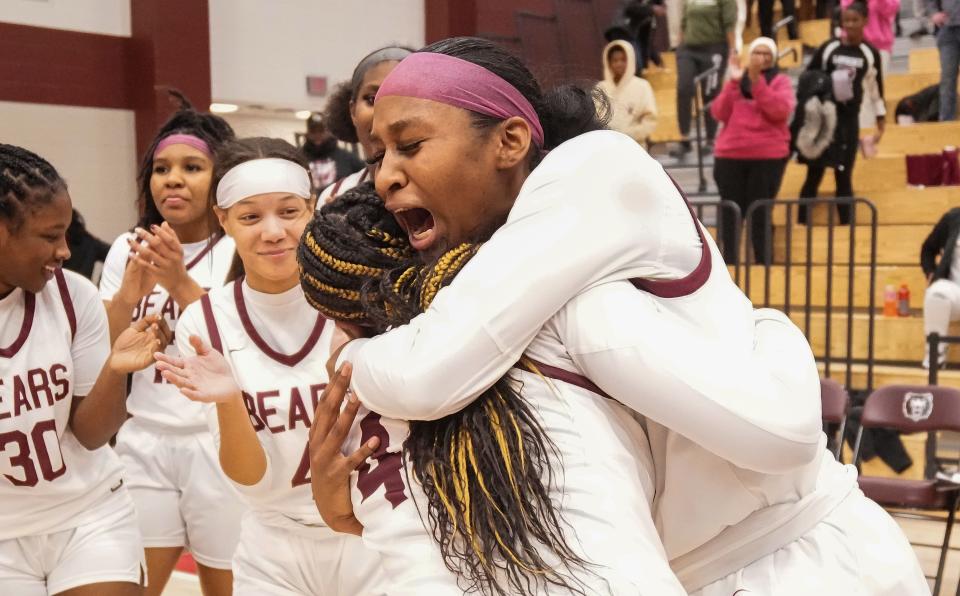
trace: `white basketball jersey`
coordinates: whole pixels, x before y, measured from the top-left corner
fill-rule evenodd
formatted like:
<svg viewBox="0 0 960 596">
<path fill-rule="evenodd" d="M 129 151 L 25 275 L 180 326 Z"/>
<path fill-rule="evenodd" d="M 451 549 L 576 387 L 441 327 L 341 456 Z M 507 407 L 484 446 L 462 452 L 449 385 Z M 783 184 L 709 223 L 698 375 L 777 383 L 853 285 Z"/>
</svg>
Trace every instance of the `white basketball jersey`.
<svg viewBox="0 0 960 596">
<path fill-rule="evenodd" d="M 67 426 L 74 397 L 89 393 L 110 353 L 106 316 L 95 287 L 86 279 L 70 271 L 58 271 L 55 277 L 36 295 L 18 288 L 0 300 L 0 503 L 0 540 L 59 531 L 87 523 L 84 512 L 121 487 L 121 468 L 118 458 L 108 446 L 91 451 L 81 445 Z"/>
<path fill-rule="evenodd" d="M 266 524 L 312 536 L 331 532 L 322 521 L 313 500 L 310 484 L 308 447 L 309 431 L 319 399 L 328 382 L 326 368 L 331 338 L 335 327 L 307 303 L 299 286 L 281 294 L 271 295 L 252 290 L 245 282 L 237 281 L 215 290 L 185 310 L 177 330 L 179 349 L 186 354 L 194 354 L 188 343 L 190 335 L 196 335 L 224 354 L 243 393 L 244 404 L 268 460 L 267 472 L 259 483 L 253 486 L 235 485 L 254 513 Z M 220 437 L 215 405 L 205 405 L 209 426 L 218 445 Z"/>
<path fill-rule="evenodd" d="M 625 407 L 599 396 L 585 379 L 572 375 L 552 380 L 525 370 L 513 369 L 509 374 L 522 383 L 521 394 L 540 418 L 543 429 L 560 453 L 551 456 L 554 472 L 550 493 L 565 525 L 567 544 L 595 565 L 592 573 L 579 570 L 575 574 L 588 593 L 670 595 L 684 593 L 669 567 L 649 511 L 654 489 L 653 466 L 643 429 Z M 372 437 L 379 437 L 381 443 L 374 456 L 354 475 L 352 485 L 355 515 L 364 527 L 363 540 L 372 549 L 381 553 L 385 572 L 397 594 L 462 594 L 455 575 L 446 568 L 426 521 L 427 502 L 408 462 L 405 469 L 401 448 L 410 430 L 406 422 L 383 418 L 362 407 L 358 422 L 351 431 L 345 450 L 350 453 Z M 538 594 L 568 594 L 565 590 L 545 585 L 532 576 Z M 551 554 L 543 553 L 548 562 Z"/>
<path fill-rule="evenodd" d="M 202 405 L 186 400 L 175 387 L 163 380 L 155 366 L 151 365 L 145 369 L 133 374 L 127 404 L 128 412 L 141 422 L 179 432 L 195 432 L 207 429 Z M 229 270 L 235 250 L 235 244 L 229 236 L 223 236 L 212 243 L 208 241 L 183 245 L 185 262 L 191 278 L 204 288 L 209 290 L 221 287 Z M 105 262 L 100 284 L 100 295 L 103 300 L 110 300 L 119 289 L 130 250 L 127 241 L 133 234 L 123 234 L 114 243 Z M 160 314 L 165 318 L 171 330 L 175 330 L 180 313 L 180 308 L 166 290 L 159 284 L 138 303 L 133 312 L 133 322 L 151 314 Z M 166 348 L 165 353 L 175 357 L 179 355 L 175 341 Z"/>
</svg>

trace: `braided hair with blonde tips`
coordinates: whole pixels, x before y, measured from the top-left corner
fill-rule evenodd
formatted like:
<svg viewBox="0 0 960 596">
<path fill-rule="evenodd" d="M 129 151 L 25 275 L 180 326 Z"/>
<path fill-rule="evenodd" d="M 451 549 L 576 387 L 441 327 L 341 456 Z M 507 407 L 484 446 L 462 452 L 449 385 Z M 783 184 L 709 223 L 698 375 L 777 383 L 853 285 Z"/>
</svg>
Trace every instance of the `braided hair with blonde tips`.
<svg viewBox="0 0 960 596">
<path fill-rule="evenodd" d="M 571 593 L 586 594 L 573 571 L 590 566 L 567 543 L 558 506 L 550 498 L 550 486 L 554 483 L 552 463 L 560 454 L 543 429 L 537 414 L 521 396 L 521 384 L 507 375 L 462 410 L 436 421 L 412 421 L 403 452 L 426 497 L 426 517 L 447 567 L 459 577 L 467 592 L 504 595 L 541 593 L 547 585 L 562 587 Z M 328 317 L 361 325 L 374 334 L 406 323 L 426 309 L 441 288 L 449 283 L 477 251 L 480 245 L 464 243 L 444 253 L 434 263 L 424 264 L 408 244 L 405 235 L 369 183 L 347 191 L 321 209 L 306 229 L 298 251 L 302 285 L 308 302 Z"/>
</svg>

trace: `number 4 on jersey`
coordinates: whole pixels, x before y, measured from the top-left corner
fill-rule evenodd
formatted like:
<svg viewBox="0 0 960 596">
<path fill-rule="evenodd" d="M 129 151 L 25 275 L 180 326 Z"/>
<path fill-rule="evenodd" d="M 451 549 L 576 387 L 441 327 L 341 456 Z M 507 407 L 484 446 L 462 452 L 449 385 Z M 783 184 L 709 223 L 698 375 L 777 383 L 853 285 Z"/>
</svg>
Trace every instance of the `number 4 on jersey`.
<svg viewBox="0 0 960 596">
<path fill-rule="evenodd" d="M 371 412 L 360 421 L 361 445 L 375 436 L 380 439 L 380 445 L 371 457 L 378 465 L 371 470 L 371 466 L 367 461 L 358 468 L 357 486 L 364 500 L 373 494 L 380 486 L 385 486 L 385 498 L 395 508 L 406 499 L 402 470 L 403 466 L 402 455 L 397 452 L 386 452 L 389 445 L 389 434 L 380 421 L 380 415 Z M 309 445 L 306 445 L 299 465 L 290 484 L 294 487 L 310 483 L 310 466 Z"/>
</svg>

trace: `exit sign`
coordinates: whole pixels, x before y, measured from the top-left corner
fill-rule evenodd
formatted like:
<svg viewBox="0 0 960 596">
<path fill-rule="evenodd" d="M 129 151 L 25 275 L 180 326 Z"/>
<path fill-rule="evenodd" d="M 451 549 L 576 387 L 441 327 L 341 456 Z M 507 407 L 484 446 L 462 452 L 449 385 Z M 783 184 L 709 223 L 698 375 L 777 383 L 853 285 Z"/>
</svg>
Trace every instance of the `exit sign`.
<svg viewBox="0 0 960 596">
<path fill-rule="evenodd" d="M 327 92 L 327 76 L 306 76 L 307 91 L 308 95 L 315 96 L 324 96 Z"/>
</svg>

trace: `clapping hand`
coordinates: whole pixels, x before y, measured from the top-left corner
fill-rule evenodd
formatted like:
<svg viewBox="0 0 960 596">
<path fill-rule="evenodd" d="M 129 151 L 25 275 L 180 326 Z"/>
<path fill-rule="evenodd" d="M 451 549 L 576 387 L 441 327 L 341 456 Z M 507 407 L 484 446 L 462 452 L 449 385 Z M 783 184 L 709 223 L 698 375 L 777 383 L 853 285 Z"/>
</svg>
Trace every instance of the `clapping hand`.
<svg viewBox="0 0 960 596">
<path fill-rule="evenodd" d="M 164 379 L 179 388 L 182 394 L 193 401 L 209 403 L 224 403 L 242 396 L 241 391 L 224 356 L 206 344 L 198 336 L 192 335 L 189 340 L 197 355 L 184 358 L 177 358 L 161 353 L 155 354 L 158 369 Z"/>
</svg>

